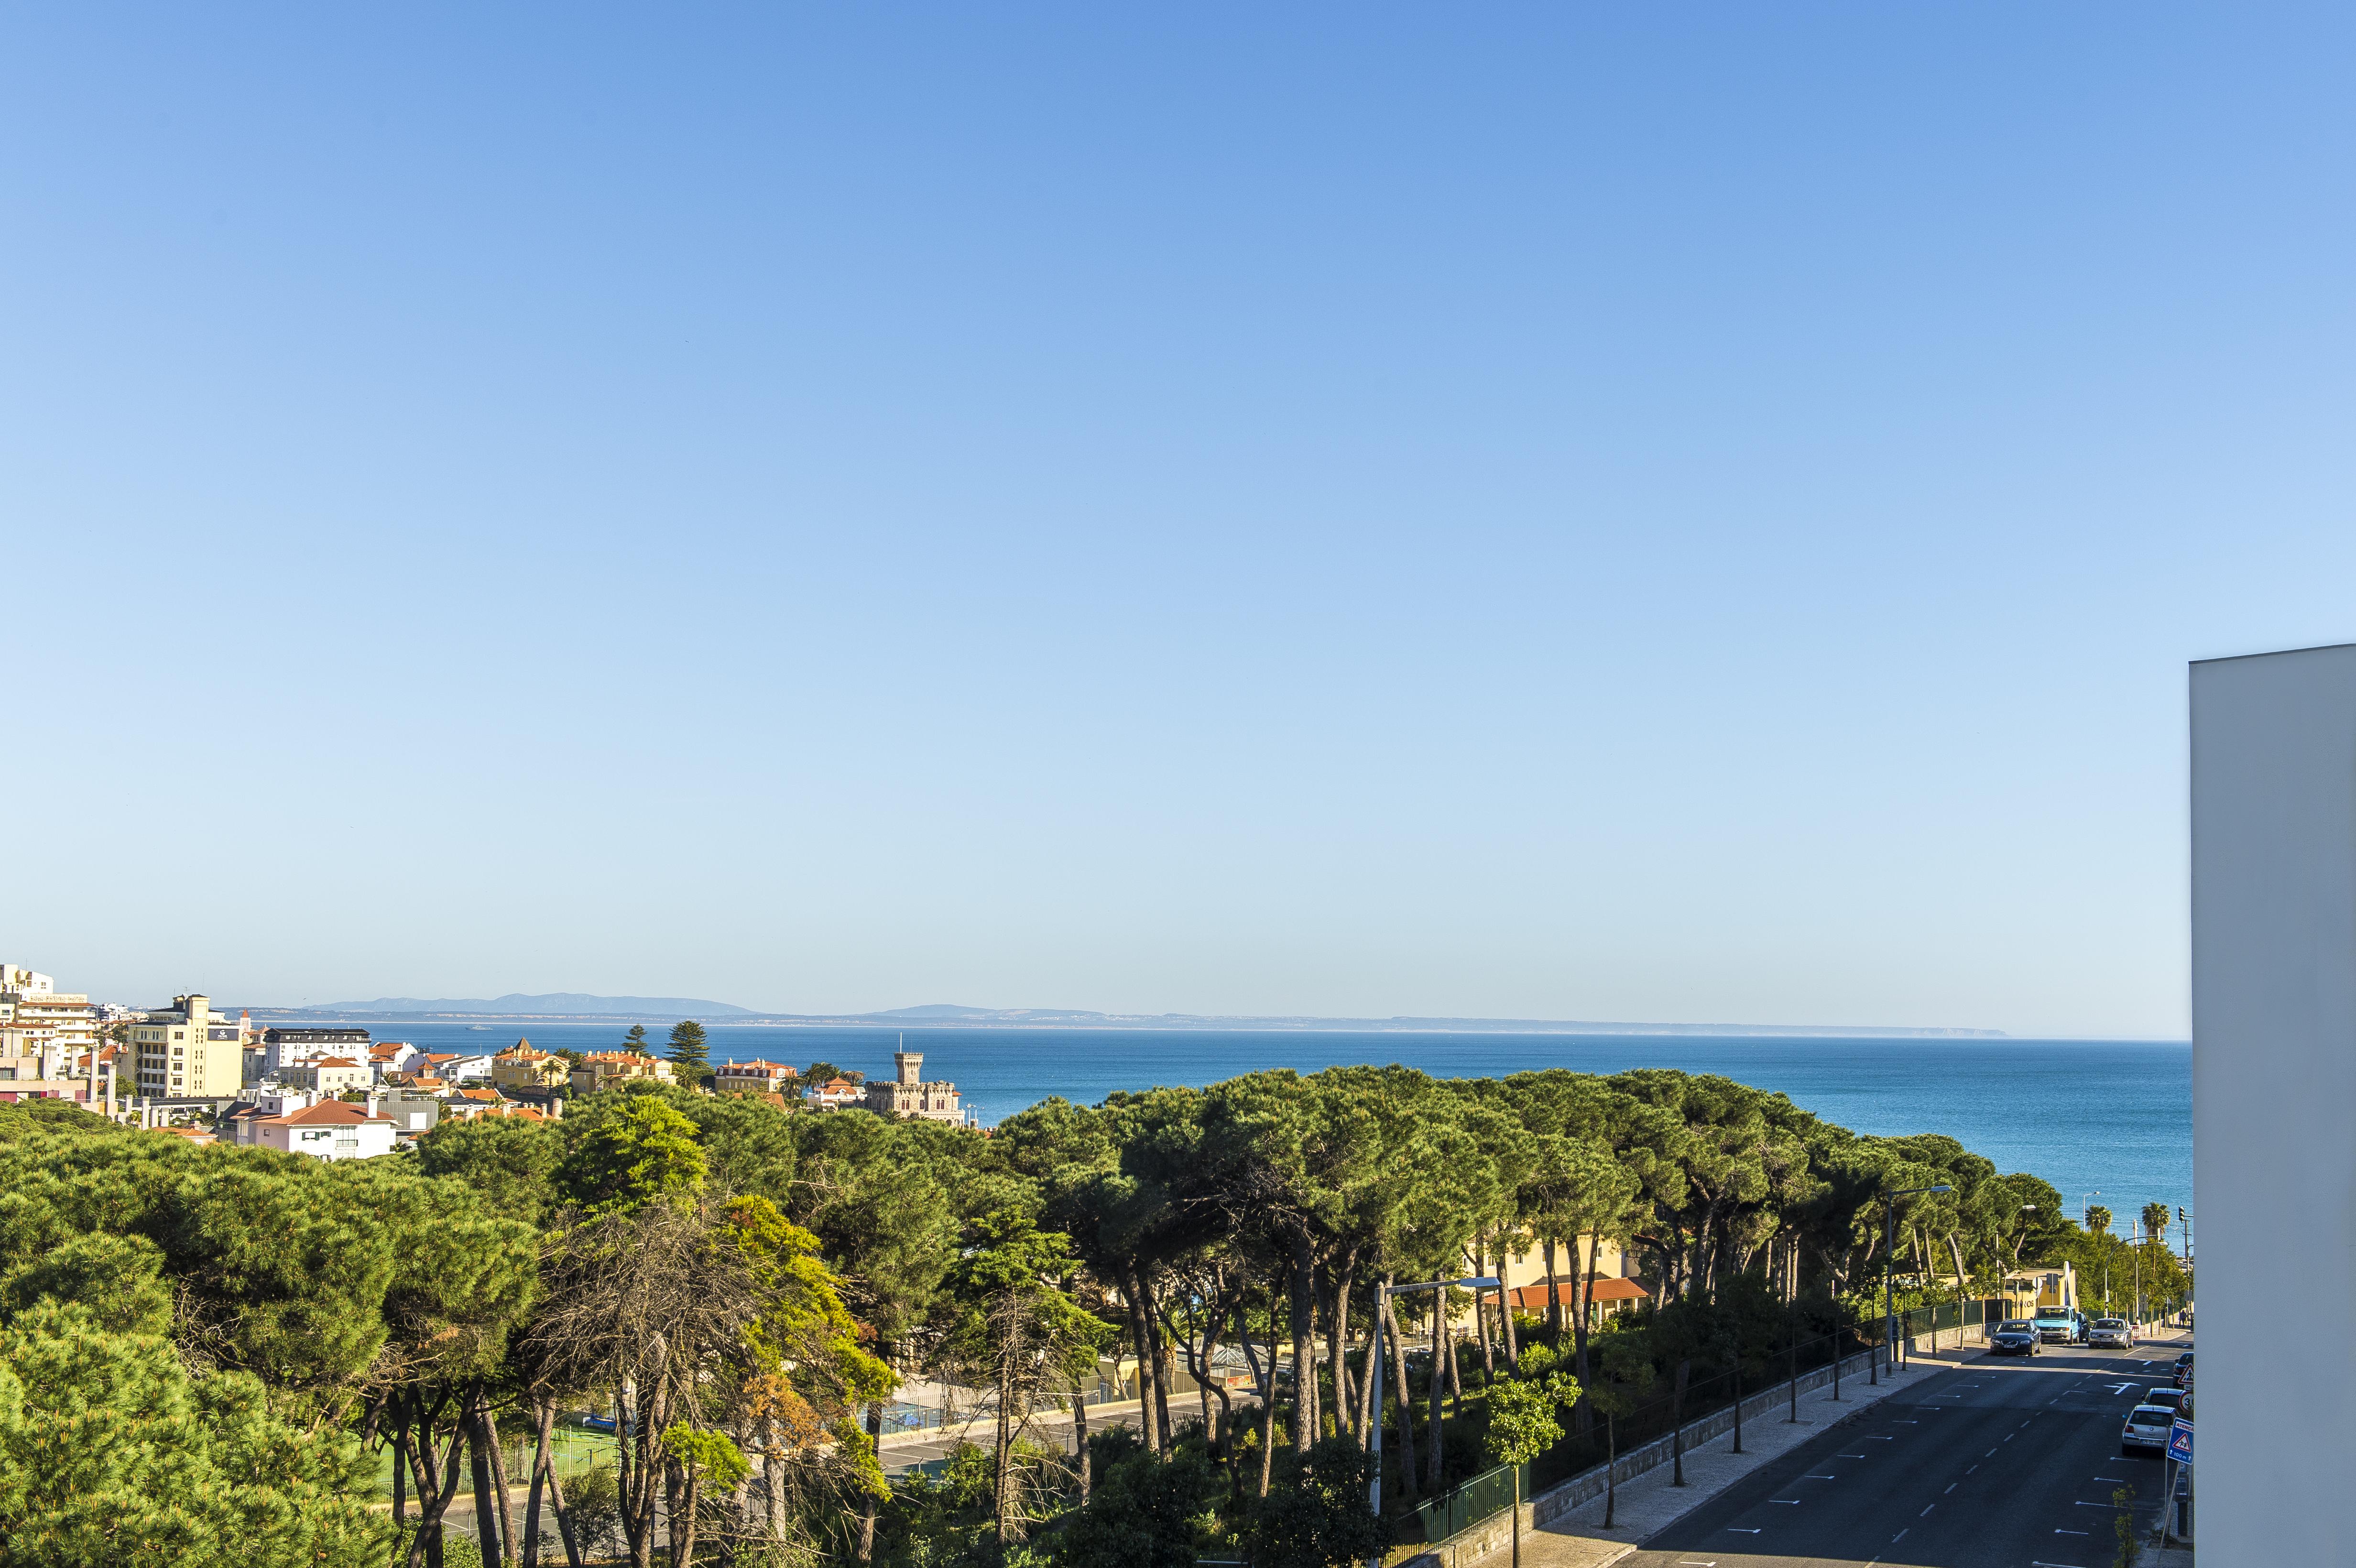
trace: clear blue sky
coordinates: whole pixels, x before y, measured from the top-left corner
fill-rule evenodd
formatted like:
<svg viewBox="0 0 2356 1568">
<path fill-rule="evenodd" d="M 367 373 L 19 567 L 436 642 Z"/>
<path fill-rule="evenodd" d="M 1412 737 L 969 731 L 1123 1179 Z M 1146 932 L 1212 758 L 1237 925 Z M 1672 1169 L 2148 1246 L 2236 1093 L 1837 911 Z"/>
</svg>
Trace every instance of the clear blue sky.
<svg viewBox="0 0 2356 1568">
<path fill-rule="evenodd" d="M 799 1011 L 955 1001 L 1127 1009 L 1957 1025 L 2077 1034 L 2181 1035 L 2186 1022 L 2184 662 L 2355 635 L 2352 23 L 2340 7 L 1858 6 L 32 7 L 0 21 L 0 666 L 12 720 L 0 955 L 123 1001 L 194 987 L 247 1002 L 555 989 L 692 995 Z"/>
</svg>

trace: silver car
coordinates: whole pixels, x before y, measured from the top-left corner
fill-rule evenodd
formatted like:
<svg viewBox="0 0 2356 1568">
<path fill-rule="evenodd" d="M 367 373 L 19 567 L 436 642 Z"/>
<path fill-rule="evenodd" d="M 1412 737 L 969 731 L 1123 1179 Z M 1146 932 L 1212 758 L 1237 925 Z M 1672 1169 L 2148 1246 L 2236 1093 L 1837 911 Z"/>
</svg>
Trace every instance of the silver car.
<svg viewBox="0 0 2356 1568">
<path fill-rule="evenodd" d="M 2154 1450 L 2166 1453 L 2177 1413 L 2172 1410 L 2162 1406 L 2139 1404 L 2127 1414 L 2123 1428 L 2120 1446 L 2123 1454 Z"/>
<path fill-rule="evenodd" d="M 2089 1345 L 2095 1348 L 2132 1348 L 2134 1341 L 2131 1326 L 2125 1319 L 2116 1317 L 2104 1317 L 2094 1320 L 2090 1328 Z"/>
</svg>

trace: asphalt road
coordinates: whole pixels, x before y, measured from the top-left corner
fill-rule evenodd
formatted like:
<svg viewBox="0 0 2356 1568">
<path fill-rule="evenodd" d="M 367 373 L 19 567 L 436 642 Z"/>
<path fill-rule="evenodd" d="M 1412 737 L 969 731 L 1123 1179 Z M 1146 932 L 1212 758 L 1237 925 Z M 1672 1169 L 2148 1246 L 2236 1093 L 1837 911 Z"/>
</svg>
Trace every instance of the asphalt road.
<svg viewBox="0 0 2356 1568">
<path fill-rule="evenodd" d="M 1763 1467 L 1646 1542 L 1627 1563 L 1633 1568 L 1826 1568 L 1839 1564 L 1914 1565 L 1918 1568 L 2108 1568 L 2115 1550 L 2114 1493 L 2126 1487 L 2138 1520 L 2151 1518 L 2161 1500 L 2167 1466 L 2159 1456 L 2122 1456 L 2117 1440 L 2124 1418 L 2148 1387 L 2171 1383 L 2173 1360 L 2190 1339 L 2118 1351 L 2048 1347 L 2039 1358 L 1986 1359 L 1928 1379 Z"/>
</svg>

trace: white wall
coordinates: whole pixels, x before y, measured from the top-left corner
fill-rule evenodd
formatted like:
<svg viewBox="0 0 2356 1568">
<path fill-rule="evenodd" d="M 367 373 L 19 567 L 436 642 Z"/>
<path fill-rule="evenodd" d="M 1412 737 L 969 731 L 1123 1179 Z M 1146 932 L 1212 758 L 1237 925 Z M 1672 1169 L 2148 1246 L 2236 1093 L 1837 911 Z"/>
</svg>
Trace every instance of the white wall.
<svg viewBox="0 0 2356 1568">
<path fill-rule="evenodd" d="M 2193 1082 L 2200 1368 L 2197 1387 L 2200 1551 L 2222 1563 L 2356 1563 L 2356 1515 L 2345 1494 L 2356 1446 L 2356 1360 L 2348 1348 L 2356 1303 L 2356 645 L 2199 663 L 2191 670 Z"/>
</svg>

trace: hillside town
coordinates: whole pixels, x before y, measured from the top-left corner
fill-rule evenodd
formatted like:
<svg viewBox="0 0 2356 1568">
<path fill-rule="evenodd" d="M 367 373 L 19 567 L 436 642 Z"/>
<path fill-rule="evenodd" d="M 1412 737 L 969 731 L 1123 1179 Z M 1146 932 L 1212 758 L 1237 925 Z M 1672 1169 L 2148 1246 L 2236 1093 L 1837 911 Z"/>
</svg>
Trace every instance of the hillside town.
<svg viewBox="0 0 2356 1568">
<path fill-rule="evenodd" d="M 703 1029 L 690 1019 L 676 1026 L 659 1055 L 643 1026 L 631 1027 L 612 1051 L 541 1050 L 523 1037 L 501 1051 L 431 1051 L 355 1026 L 256 1023 L 249 1009 L 220 1010 L 201 992 L 174 997 L 167 1005 L 145 1008 L 93 1001 L 87 993 L 59 991 L 52 976 L 16 964 L 0 964 L 0 1104 L 39 1099 L 69 1102 L 111 1121 L 205 1145 L 219 1140 L 325 1159 L 367 1158 L 410 1147 L 441 1124 L 486 1118 L 562 1119 L 567 1102 L 642 1080 L 721 1094 L 751 1095 L 780 1110 L 820 1112 L 862 1109 L 896 1119 L 974 1125 L 955 1083 L 924 1080 L 922 1052 L 896 1050 L 889 1079 L 815 1062 L 818 1072 L 766 1059 L 706 1064 Z"/>
</svg>

